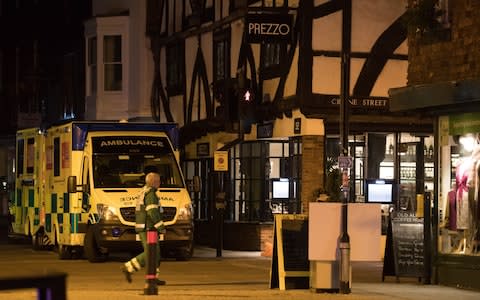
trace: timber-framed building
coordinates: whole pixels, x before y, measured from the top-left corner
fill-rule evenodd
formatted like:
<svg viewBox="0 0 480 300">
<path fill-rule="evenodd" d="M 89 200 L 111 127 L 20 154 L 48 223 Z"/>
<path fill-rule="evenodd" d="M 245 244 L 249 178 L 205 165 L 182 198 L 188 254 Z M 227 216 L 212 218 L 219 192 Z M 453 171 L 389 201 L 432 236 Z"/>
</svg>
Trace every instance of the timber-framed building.
<svg viewBox="0 0 480 300">
<path fill-rule="evenodd" d="M 403 189 L 397 192 L 405 207 L 411 204 L 416 194 L 432 188 L 427 172 L 432 161 L 424 157 L 433 143 L 433 123 L 431 118 L 419 118 L 415 113 L 389 112 L 388 89 L 406 85 L 408 61 L 407 31 L 405 24 L 407 1 L 375 0 L 362 1 L 314 0 L 274 0 L 250 1 L 206 0 L 202 1 L 148 0 L 127 1 L 103 0 L 93 2 L 93 17 L 85 23 L 86 53 L 86 119 L 121 119 L 175 122 L 181 126 L 182 161 L 187 181 L 192 182 L 198 177 L 201 189 L 190 191 L 195 205 L 195 236 L 198 243 L 214 245 L 216 199 L 220 190 L 225 192 L 224 229 L 223 236 L 225 249 L 263 250 L 270 241 L 273 215 L 277 213 L 301 214 L 308 212 L 308 203 L 314 201 L 322 194 L 336 197 L 330 186 L 336 182 L 336 161 L 338 156 L 342 45 L 346 42 L 345 33 L 351 36 L 351 50 L 348 58 L 350 71 L 348 155 L 351 159 L 349 202 L 366 202 L 365 184 L 368 179 L 384 178 L 396 181 Z M 229 169 L 219 177 L 214 171 L 214 153 L 219 150 L 228 152 Z M 342 29 L 344 2 L 351 10 L 350 26 Z"/>
</svg>

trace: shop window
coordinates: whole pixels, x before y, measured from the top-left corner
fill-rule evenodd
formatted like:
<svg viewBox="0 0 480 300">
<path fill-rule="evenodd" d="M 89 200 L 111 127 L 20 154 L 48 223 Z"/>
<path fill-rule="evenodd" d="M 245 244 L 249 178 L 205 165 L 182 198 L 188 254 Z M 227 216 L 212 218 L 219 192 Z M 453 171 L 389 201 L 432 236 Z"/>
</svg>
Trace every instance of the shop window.
<svg viewBox="0 0 480 300">
<path fill-rule="evenodd" d="M 27 148 L 26 155 L 27 153 L 26 162 L 26 173 L 28 174 L 32 174 L 34 173 L 35 157 L 35 143 L 34 138 L 28 138 L 27 141 Z"/>
<path fill-rule="evenodd" d="M 214 59 L 213 65 L 214 71 L 214 81 L 218 81 L 228 79 L 230 76 L 230 35 L 229 31 L 221 31 L 223 32 L 216 33 L 214 37 L 214 46 L 213 51 L 214 51 L 213 55 Z"/>
<path fill-rule="evenodd" d="M 479 206 L 480 172 L 480 129 L 475 124 L 479 117 L 479 113 L 470 115 L 473 117 L 463 116 L 457 116 L 441 117 L 439 127 L 448 129 L 448 135 L 443 134 L 440 138 L 441 145 L 439 149 L 439 171 L 441 180 L 439 182 L 439 194 L 443 197 L 438 197 L 439 241 L 439 252 L 444 254 L 467 255 L 480 255 L 480 211 Z M 462 125 L 457 127 L 448 126 L 448 123 Z"/>
<path fill-rule="evenodd" d="M 289 144 L 293 147 L 294 143 L 286 141 L 257 141 L 255 142 L 245 142 L 234 147 L 231 151 L 231 168 L 230 173 L 232 177 L 231 188 L 231 197 L 228 197 L 226 219 L 232 221 L 255 222 L 273 221 L 273 214 L 278 213 L 299 213 L 300 194 L 299 189 L 299 170 L 292 168 L 292 163 L 301 160 L 299 156 L 290 156 Z M 286 165 L 290 166 L 288 171 L 281 171 Z M 284 173 L 292 174 L 286 178 Z"/>
<path fill-rule="evenodd" d="M 183 41 L 172 44 L 167 47 L 166 53 L 167 61 L 168 61 L 167 68 L 167 89 L 169 96 L 173 96 L 177 95 L 182 94 L 184 86 L 183 84 L 184 78 L 184 45 Z"/>
<path fill-rule="evenodd" d="M 53 164 L 54 176 L 60 176 L 60 154 L 61 156 L 60 149 L 60 138 L 58 137 L 56 138 L 54 138 L 53 155 Z"/>
<path fill-rule="evenodd" d="M 105 91 L 121 91 L 122 89 L 122 39 L 121 35 L 110 35 L 108 36 L 104 36 L 103 52 L 104 72 L 104 87 Z"/>
<path fill-rule="evenodd" d="M 210 202 L 211 184 L 213 180 L 211 176 L 211 158 L 202 158 L 202 159 L 186 161 L 183 164 L 183 170 L 187 185 L 194 208 L 194 218 L 196 221 L 201 220 L 208 220 L 214 213 L 211 209 Z M 195 189 L 195 185 L 198 185 L 199 191 Z M 197 183 L 196 180 L 200 180 Z"/>
</svg>

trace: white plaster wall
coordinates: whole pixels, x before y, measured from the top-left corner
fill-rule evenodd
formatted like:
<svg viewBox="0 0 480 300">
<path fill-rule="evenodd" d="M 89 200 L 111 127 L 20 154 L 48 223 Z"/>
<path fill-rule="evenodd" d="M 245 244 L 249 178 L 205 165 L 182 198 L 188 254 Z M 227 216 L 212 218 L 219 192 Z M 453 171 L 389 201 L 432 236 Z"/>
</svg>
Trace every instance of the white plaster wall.
<svg viewBox="0 0 480 300">
<path fill-rule="evenodd" d="M 198 49 L 198 45 L 197 36 L 188 37 L 185 41 L 185 68 L 186 88 L 187 86 L 186 93 L 187 106 L 186 108 L 188 111 L 189 100 L 191 96 L 191 89 L 190 89 L 192 81 L 192 75 L 194 67 L 196 57 Z M 192 121 L 197 120 L 198 112 L 197 107 L 198 109 L 198 98 L 197 93 L 198 81 L 195 85 L 193 100 L 192 113 Z"/>
<path fill-rule="evenodd" d="M 243 32 L 244 25 L 243 21 L 238 20 L 234 22 L 233 21 L 231 28 L 231 74 L 232 78 L 236 77 L 236 74 L 238 66 L 238 60 L 240 49 L 241 43 L 241 39 Z"/>
<path fill-rule="evenodd" d="M 354 0 L 352 4 L 352 33 L 351 48 L 352 52 L 369 53 L 375 43 L 381 35 L 405 10 L 407 4 L 406 0 L 393 1 L 389 0 Z M 330 15 L 313 21 L 312 36 L 312 46 L 314 50 L 341 52 L 342 29 L 342 11 Z M 313 61 L 312 93 L 331 94 L 340 94 L 340 57 L 314 56 Z M 371 93 L 372 96 L 388 96 L 388 88 L 406 85 L 408 62 L 390 59 L 380 74 Z M 351 58 L 350 91 L 351 93 L 366 59 Z M 407 43 L 403 42 L 393 53 L 406 55 L 408 52 Z M 315 1 L 316 6 L 327 1 Z"/>
<path fill-rule="evenodd" d="M 125 45 L 122 48 L 123 70 L 123 91 L 119 92 L 103 92 L 103 72 L 100 67 L 102 56 L 102 48 L 99 43 L 98 53 L 97 57 L 99 61 L 99 72 L 98 77 L 99 81 L 97 95 L 94 106 L 91 97 L 87 97 L 87 117 L 92 117 L 96 119 L 125 119 L 137 117 L 151 117 L 150 104 L 150 99 L 151 87 L 153 79 L 153 63 L 150 48 L 149 40 L 145 34 L 146 6 L 146 0 L 137 0 L 133 1 L 123 0 L 97 0 L 92 2 L 92 11 L 94 16 L 103 15 L 115 15 L 125 11 L 129 11 L 127 26 L 123 37 Z M 109 26 L 98 24 L 104 28 L 96 31 L 100 34 L 109 34 Z M 103 36 L 98 36 L 99 41 Z M 91 105 L 92 110 L 88 109 Z"/>
<path fill-rule="evenodd" d="M 201 35 L 201 40 L 202 50 L 205 63 L 206 67 L 207 78 L 208 86 L 206 87 L 210 96 L 211 101 L 213 102 L 214 108 L 220 104 L 215 101 L 213 95 L 213 91 L 211 87 L 213 80 L 213 32 L 207 32 Z M 203 91 L 202 93 L 202 99 L 206 98 L 205 97 Z M 215 109 L 214 112 L 215 114 Z"/>
<path fill-rule="evenodd" d="M 407 0 L 352 0 L 352 52 L 369 52 L 377 39 L 397 18 L 403 14 L 407 6 Z"/>
<path fill-rule="evenodd" d="M 371 94 L 374 96 L 383 96 L 388 95 L 388 89 L 394 87 L 401 87 L 407 85 L 407 74 L 408 64 L 404 61 L 393 60 L 389 60 L 384 68 L 381 73 L 379 78 L 375 84 L 372 90 Z"/>
</svg>

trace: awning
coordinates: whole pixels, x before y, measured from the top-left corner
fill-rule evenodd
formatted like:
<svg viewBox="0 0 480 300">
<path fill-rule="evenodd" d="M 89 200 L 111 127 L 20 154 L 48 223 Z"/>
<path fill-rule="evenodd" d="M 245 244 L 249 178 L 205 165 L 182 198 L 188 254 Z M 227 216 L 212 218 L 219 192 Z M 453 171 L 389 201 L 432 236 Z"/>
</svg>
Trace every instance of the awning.
<svg viewBox="0 0 480 300">
<path fill-rule="evenodd" d="M 390 111 L 394 112 L 420 110 L 433 113 L 447 110 L 456 111 L 469 111 L 474 104 L 480 111 L 480 83 L 480 79 L 465 79 L 467 80 L 445 82 L 411 86 L 389 89 L 390 103 Z"/>
</svg>

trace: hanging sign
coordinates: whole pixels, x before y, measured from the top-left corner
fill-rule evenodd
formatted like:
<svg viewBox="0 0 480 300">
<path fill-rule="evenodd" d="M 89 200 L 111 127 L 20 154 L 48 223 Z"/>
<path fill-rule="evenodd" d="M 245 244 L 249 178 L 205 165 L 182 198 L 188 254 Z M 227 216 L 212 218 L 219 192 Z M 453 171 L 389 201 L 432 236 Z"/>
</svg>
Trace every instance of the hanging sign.
<svg viewBox="0 0 480 300">
<path fill-rule="evenodd" d="M 272 13 L 251 13 L 246 15 L 245 20 L 246 40 L 250 43 L 262 43 L 267 42 L 272 43 L 277 42 L 289 42 L 292 40 L 293 22 L 293 16 L 289 14 Z"/>
</svg>

